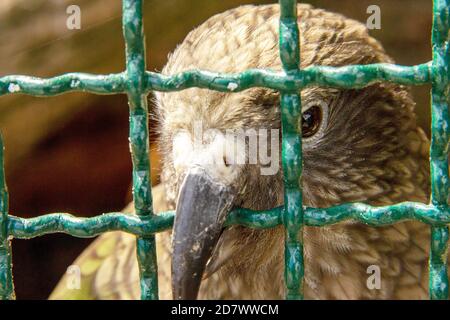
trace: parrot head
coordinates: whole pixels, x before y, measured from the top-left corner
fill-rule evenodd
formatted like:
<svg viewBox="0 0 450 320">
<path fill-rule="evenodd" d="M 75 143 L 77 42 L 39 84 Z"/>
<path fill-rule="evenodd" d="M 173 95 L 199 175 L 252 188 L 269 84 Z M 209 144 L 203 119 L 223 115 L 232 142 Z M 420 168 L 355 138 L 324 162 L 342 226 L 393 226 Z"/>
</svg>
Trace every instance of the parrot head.
<svg viewBox="0 0 450 320">
<path fill-rule="evenodd" d="M 224 230 L 224 223 L 232 207 L 242 207 L 257 210 L 269 209 L 283 204 L 283 184 L 281 162 L 280 94 L 270 89 L 254 88 L 242 92 L 226 93 L 194 88 L 177 92 L 155 94 L 163 160 L 162 180 L 166 186 L 167 198 L 176 209 L 172 241 L 172 286 L 174 299 L 196 299 L 205 269 L 214 271 L 222 266 L 227 260 L 242 254 L 242 261 L 253 252 L 260 254 L 271 244 L 262 241 L 260 231 L 236 227 Z M 308 206 L 323 207 L 351 201 L 376 201 L 383 198 L 390 190 L 391 180 L 399 177 L 385 169 L 388 162 L 400 156 L 405 149 L 403 137 L 414 125 L 413 102 L 407 90 L 399 85 L 376 83 L 365 89 L 346 90 L 312 87 L 301 90 L 302 116 L 297 125 L 303 136 L 303 173 L 302 182 L 304 204 Z M 162 73 L 173 74 L 194 69 L 233 73 L 252 68 L 266 68 L 281 70 L 278 48 L 278 5 L 268 6 L 244 6 L 213 17 L 190 33 L 170 57 Z M 301 66 L 318 65 L 337 66 L 383 62 L 392 62 L 377 41 L 370 37 L 362 24 L 335 14 L 305 6 L 299 6 L 301 54 Z M 230 232 L 234 235 L 232 254 L 224 257 L 218 248 L 225 246 Z"/>
</svg>

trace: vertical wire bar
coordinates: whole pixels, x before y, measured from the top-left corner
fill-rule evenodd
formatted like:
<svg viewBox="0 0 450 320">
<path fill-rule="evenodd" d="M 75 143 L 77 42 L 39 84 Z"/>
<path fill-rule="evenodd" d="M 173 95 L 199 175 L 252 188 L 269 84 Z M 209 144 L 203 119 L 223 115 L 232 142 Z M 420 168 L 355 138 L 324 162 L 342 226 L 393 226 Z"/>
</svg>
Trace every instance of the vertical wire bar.
<svg viewBox="0 0 450 320">
<path fill-rule="evenodd" d="M 147 96 L 145 92 L 145 73 L 146 69 L 145 46 L 145 40 L 143 28 L 142 0 L 123 0 L 123 29 L 126 46 L 126 64 L 127 92 L 130 110 L 130 129 L 129 136 L 133 167 L 133 196 L 136 214 L 145 217 L 153 216 L 150 170 Z M 157 265 L 155 237 L 153 235 L 145 238 L 137 237 L 137 255 L 140 273 L 141 300 L 158 300 Z"/>
<path fill-rule="evenodd" d="M 304 263 L 303 258 L 303 215 L 301 181 L 302 167 L 302 139 L 299 127 L 301 112 L 301 98 L 299 93 L 287 92 L 281 92 L 282 143 L 282 158 L 284 185 L 284 210 L 283 221 L 286 229 L 285 244 L 285 281 L 287 292 L 286 299 L 303 299 L 303 292 Z M 287 74 L 300 68 L 300 55 L 299 32 L 297 20 L 297 0 L 280 0 L 280 14 L 279 37 L 280 56 L 284 72 Z"/>
<path fill-rule="evenodd" d="M 449 62 L 450 57 L 449 42 L 450 18 L 449 10 L 450 6 L 450 0 L 434 0 L 432 41 L 433 51 L 433 73 L 432 104 L 431 109 L 432 119 L 430 157 L 431 183 L 431 203 L 435 206 L 442 209 L 448 206 L 449 192 L 449 172 L 448 161 L 450 124 L 449 117 L 449 92 L 450 88 L 449 83 Z M 445 227 L 431 227 L 431 246 L 429 262 L 430 273 L 429 276 L 429 293 L 431 299 L 448 299 L 449 293 L 448 269 L 447 265 L 449 230 L 447 226 Z"/>
<path fill-rule="evenodd" d="M 449 295 L 448 286 L 447 258 L 448 250 L 449 231 L 448 227 L 431 227 L 431 246 L 429 262 L 429 295 L 431 300 L 447 300 Z"/>
<path fill-rule="evenodd" d="M 12 268 L 11 249 L 10 242 L 8 238 L 7 220 L 8 218 L 8 195 L 5 177 L 4 162 L 4 153 L 3 140 L 0 133 L 0 300 L 10 300 L 15 299 L 14 287 L 12 273 Z"/>
</svg>

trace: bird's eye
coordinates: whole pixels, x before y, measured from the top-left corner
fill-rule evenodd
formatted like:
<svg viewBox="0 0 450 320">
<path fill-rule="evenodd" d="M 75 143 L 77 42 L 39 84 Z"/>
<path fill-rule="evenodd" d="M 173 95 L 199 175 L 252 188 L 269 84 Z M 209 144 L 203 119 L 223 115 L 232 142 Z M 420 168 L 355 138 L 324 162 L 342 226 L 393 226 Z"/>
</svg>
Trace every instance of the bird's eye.
<svg viewBox="0 0 450 320">
<path fill-rule="evenodd" d="M 315 135 L 319 130 L 320 129 L 323 118 L 322 108 L 319 106 L 315 106 L 313 105 L 304 112 L 303 111 L 302 118 L 302 137 L 305 138 L 309 138 Z"/>
</svg>

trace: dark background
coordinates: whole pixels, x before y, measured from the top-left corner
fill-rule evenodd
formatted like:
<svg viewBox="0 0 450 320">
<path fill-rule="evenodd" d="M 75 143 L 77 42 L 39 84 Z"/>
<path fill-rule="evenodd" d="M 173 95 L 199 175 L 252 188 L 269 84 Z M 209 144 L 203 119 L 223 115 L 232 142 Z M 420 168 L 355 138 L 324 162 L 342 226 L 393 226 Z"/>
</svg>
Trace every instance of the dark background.
<svg viewBox="0 0 450 320">
<path fill-rule="evenodd" d="M 10 213 L 22 217 L 32 217 L 52 212 L 67 212 L 86 217 L 122 209 L 130 200 L 129 192 L 131 163 L 128 146 L 128 112 L 126 98 L 122 96 L 97 96 L 78 93 L 43 99 L 17 95 L 0 98 L 0 129 L 5 137 L 7 181 L 10 193 Z M 97 73 L 121 72 L 124 68 L 124 51 L 121 30 L 121 0 L 3 0 L 0 4 L 0 76 L 11 74 L 23 74 L 47 77 L 74 71 Z M 374 4 L 381 7 L 382 29 L 370 33 L 381 41 L 390 55 L 400 64 L 409 65 L 426 62 L 431 59 L 430 41 L 432 1 L 426 0 L 319 0 L 306 2 L 364 22 L 368 18 L 367 7 Z M 36 239 L 13 241 L 14 280 L 18 299 L 45 299 L 67 268 L 91 240 L 74 238 L 63 235 L 50 235 Z M 206 0 L 146 0 L 145 5 L 145 22 L 149 70 L 161 70 L 168 54 L 184 37 L 189 31 L 212 15 L 242 4 L 274 3 L 273 1 Z M 418 104 L 419 121 L 428 133 L 429 111 L 429 86 L 412 89 Z M 82 11 L 82 30 L 67 30 L 65 23 L 67 18 L 66 9 L 69 4 L 78 4 Z M 158 168 L 158 155 L 153 151 L 153 182 L 157 184 Z"/>
</svg>

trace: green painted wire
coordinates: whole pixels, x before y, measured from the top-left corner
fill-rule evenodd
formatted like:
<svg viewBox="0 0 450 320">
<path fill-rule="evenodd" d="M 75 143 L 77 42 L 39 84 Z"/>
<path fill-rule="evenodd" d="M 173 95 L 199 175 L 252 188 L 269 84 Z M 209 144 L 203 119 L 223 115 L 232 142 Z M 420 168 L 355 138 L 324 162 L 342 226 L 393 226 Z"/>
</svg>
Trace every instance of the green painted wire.
<svg viewBox="0 0 450 320">
<path fill-rule="evenodd" d="M 268 70 L 252 69 L 236 74 L 223 74 L 207 71 L 195 70 L 187 71 L 170 76 L 147 71 L 145 77 L 146 94 L 152 91 L 178 91 L 196 87 L 225 92 L 238 92 L 255 87 L 263 87 L 281 91 L 294 92 L 309 86 L 323 86 L 343 88 L 361 88 L 379 81 L 386 81 L 406 85 L 420 85 L 431 83 L 431 62 L 415 66 L 402 66 L 382 63 L 367 65 L 355 65 L 339 67 L 319 66 L 311 66 L 301 70 L 294 70 L 287 74 L 278 71 Z M 10 94 L 19 93 L 43 97 L 53 96 L 75 91 L 79 91 L 97 94 L 121 94 L 126 93 L 126 73 L 122 73 L 107 75 L 96 75 L 80 73 L 71 73 L 47 79 L 18 75 L 0 77 L 0 96 Z"/>
<path fill-rule="evenodd" d="M 432 116 L 430 158 L 431 184 L 431 202 L 435 207 L 448 208 L 449 190 L 449 173 L 448 160 L 450 127 L 449 114 L 450 88 L 449 84 L 450 72 L 449 68 L 450 58 L 449 36 L 450 24 L 450 0 L 435 0 L 433 10 L 434 14 L 432 36 L 433 58 L 432 71 L 432 97 L 431 112 Z M 429 294 L 431 299 L 449 299 L 448 262 L 448 251 L 449 229 L 447 225 L 440 227 L 431 227 L 431 239 L 429 263 Z"/>
<path fill-rule="evenodd" d="M 153 216 L 143 216 L 131 215 L 118 212 L 108 213 L 89 218 L 79 218 L 67 213 L 54 213 L 32 218 L 23 218 L 8 215 L 7 226 L 10 236 L 17 239 L 28 239 L 57 232 L 64 233 L 77 237 L 84 238 L 94 237 L 108 231 L 122 231 L 142 237 L 146 237 L 156 233 L 172 228 L 175 211 L 166 211 Z M 304 208 L 304 223 L 308 226 L 320 227 L 334 224 L 349 220 L 357 221 L 374 227 L 390 225 L 401 221 L 412 220 L 417 220 L 432 226 L 440 227 L 450 224 L 450 207 L 440 208 L 431 205 L 412 202 L 404 202 L 395 205 L 376 207 L 361 203 L 354 203 L 344 204 L 328 208 Z M 226 222 L 226 226 L 239 225 L 256 229 L 268 229 L 283 225 L 284 207 L 277 207 L 269 210 L 258 211 L 242 208 L 237 208 L 231 211 Z"/>
<path fill-rule="evenodd" d="M 285 228 L 285 275 L 286 299 L 303 299 L 304 266 L 303 251 L 303 234 L 304 216 L 302 200 L 302 192 L 300 184 L 302 172 L 302 135 L 298 125 L 301 119 L 301 102 L 300 91 L 281 91 L 282 149 L 282 158 L 284 189 L 284 210 L 283 221 Z M 297 0 L 280 0 L 280 17 L 279 32 L 280 36 L 279 41 L 280 54 L 283 70 L 286 74 L 297 73 L 300 67 L 300 61 L 299 32 L 297 18 Z"/>
<path fill-rule="evenodd" d="M 4 159 L 4 149 L 2 137 L 0 133 L 0 300 L 10 300 L 15 298 L 12 276 L 12 265 L 10 241 L 8 235 L 8 228 L 7 224 L 8 220 L 8 194 L 5 180 Z"/>
<path fill-rule="evenodd" d="M 123 0 L 123 31 L 126 47 L 126 92 L 128 96 L 130 111 L 130 122 L 129 137 L 133 168 L 132 172 L 133 182 L 133 198 L 136 215 L 144 218 L 153 216 L 149 151 L 148 110 L 147 94 L 145 85 L 146 79 L 146 58 L 142 11 L 143 5 L 142 0 Z M 140 280 L 141 300 L 158 300 L 158 276 L 155 235 L 150 235 L 145 237 L 137 237 L 136 243 Z"/>
</svg>

